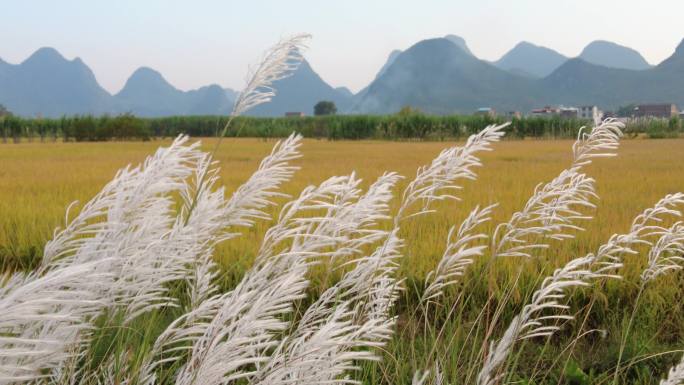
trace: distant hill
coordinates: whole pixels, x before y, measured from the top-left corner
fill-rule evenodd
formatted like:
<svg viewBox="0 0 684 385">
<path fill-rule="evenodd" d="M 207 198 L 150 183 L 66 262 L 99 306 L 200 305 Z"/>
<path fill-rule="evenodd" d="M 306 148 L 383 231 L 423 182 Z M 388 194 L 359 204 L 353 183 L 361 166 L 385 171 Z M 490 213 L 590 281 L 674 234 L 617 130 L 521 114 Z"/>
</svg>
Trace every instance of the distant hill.
<svg viewBox="0 0 684 385">
<path fill-rule="evenodd" d="M 548 77 L 542 81 L 546 99 L 551 103 L 576 104 L 596 104 L 605 108 L 613 109 L 631 103 L 647 102 L 676 103 L 680 108 L 684 108 L 684 39 L 679 45 L 673 55 L 657 66 L 644 70 L 615 69 L 589 63 L 580 58 L 570 60 Z"/>
<path fill-rule="evenodd" d="M 391 51 L 386 61 L 380 69 L 376 74 L 374 80 L 376 80 L 385 73 L 387 69 L 393 64 L 396 59 L 403 51 L 396 49 Z M 360 102 L 363 100 L 368 90 L 369 85 L 363 88 L 356 94 L 354 96 L 350 107 L 351 111 L 355 111 Z"/>
<path fill-rule="evenodd" d="M 472 56 L 474 56 L 468 47 L 466 41 L 461 37 L 456 35 L 451 34 L 444 36 L 444 40 L 445 39 L 451 42 L 457 46 L 466 53 Z"/>
<path fill-rule="evenodd" d="M 282 116 L 287 112 L 303 112 L 308 115 L 313 115 L 313 108 L 316 103 L 323 100 L 333 101 L 340 113 L 345 112 L 351 106 L 352 98 L 347 93 L 336 90 L 328 84 L 313 70 L 308 62 L 304 60 L 292 75 L 274 83 L 273 87 L 277 90 L 276 95 L 270 102 L 256 107 L 248 112 L 247 115 L 256 116 Z"/>
<path fill-rule="evenodd" d="M 397 112 L 404 105 L 416 107 L 426 112 L 441 114 L 454 113 L 470 113 L 479 107 L 490 106 L 505 109 L 523 105 L 528 108 L 532 106 L 532 95 L 536 92 L 530 80 L 506 72 L 476 58 L 445 38 L 438 38 L 421 41 L 399 55 L 387 71 L 370 85 L 367 93 L 358 106 L 358 112 L 375 113 Z"/>
<path fill-rule="evenodd" d="M 387 68 L 393 64 L 397 57 L 401 54 L 401 50 L 396 49 L 389 53 L 387 60 L 386 61 L 377 73 L 375 78 L 377 78 L 386 72 Z"/>
<path fill-rule="evenodd" d="M 305 61 L 292 75 L 273 84 L 278 91 L 271 103 L 257 107 L 249 114 L 259 116 L 281 116 L 287 112 L 296 111 L 312 114 L 314 105 L 321 100 L 332 100 L 340 113 L 393 113 L 407 105 L 435 114 L 471 113 L 480 107 L 492 107 L 501 112 L 512 110 L 526 112 L 535 107 L 554 104 L 575 105 L 595 104 L 604 109 L 613 109 L 629 103 L 672 102 L 684 109 L 684 40 L 676 49 L 672 56 L 656 66 L 649 66 L 637 52 L 612 43 L 596 42 L 589 45 L 580 57 L 567 60 L 557 52 L 527 43 L 521 43 L 493 64 L 474 57 L 463 40 L 454 36 L 420 41 L 405 51 L 393 51 L 373 81 L 365 88 L 354 95 L 344 87 L 332 88 Z M 92 71 L 79 59 L 68 60 L 51 48 L 41 48 L 19 65 L 0 60 L 0 103 L 18 115 L 56 117 L 75 114 L 115 114 L 129 112 L 142 116 L 153 116 L 230 113 L 237 92 L 214 85 L 184 92 L 171 85 L 158 71 L 143 67 L 134 72 L 119 93 L 111 95 L 99 85 Z M 597 49 L 610 57 L 611 61 L 595 53 Z"/>
<path fill-rule="evenodd" d="M 229 114 L 238 92 L 212 85 L 189 91 L 179 90 L 169 83 L 159 72 L 147 67 L 139 68 L 130 76 L 122 90 L 115 95 L 111 95 L 98 84 L 91 70 L 79 59 L 67 60 L 52 48 L 41 48 L 19 65 L 13 65 L 0 60 L 0 102 L 16 115 L 58 117 L 63 115 L 86 114 L 116 114 L 129 112 L 139 116 L 150 117 L 177 115 Z M 277 95 L 270 104 L 255 108 L 250 114 L 261 116 L 281 116 L 286 112 L 298 110 L 312 115 L 314 104 L 321 100 L 332 100 L 341 113 L 350 107 L 353 94 L 347 89 L 334 89 L 322 80 L 305 61 L 293 75 L 276 83 Z"/>
<path fill-rule="evenodd" d="M 60 116 L 64 114 L 75 114 L 84 113 L 101 114 L 113 111 L 111 96 L 98 84 L 92 71 L 78 58 L 68 61 L 53 48 L 41 48 L 20 64 L 14 65 L 3 62 L 0 66 L 0 103 L 6 106 L 9 110 L 18 115 L 33 116 L 38 114 L 48 117 Z"/>
<path fill-rule="evenodd" d="M 603 66 L 613 68 L 637 70 L 644 70 L 652 67 L 643 57 L 640 53 L 635 50 L 628 47 L 622 46 L 612 42 L 598 40 L 591 43 L 584 48 L 579 57 L 589 63 Z"/>
<path fill-rule="evenodd" d="M 167 82 L 159 72 L 147 67 L 141 67 L 132 74 L 121 91 L 114 96 L 116 110 L 130 112 L 138 116 L 155 117 L 173 115 L 228 114 L 232 108 L 233 101 L 225 90 L 216 85 L 207 86 L 199 89 L 185 92 L 177 89 Z"/>
<path fill-rule="evenodd" d="M 336 87 L 335 90 L 344 95 L 350 98 L 354 96 L 353 92 L 348 88 L 346 87 Z"/>
<path fill-rule="evenodd" d="M 354 111 L 373 113 L 390 113 L 398 111 L 402 106 L 409 105 L 431 113 L 443 114 L 456 112 L 471 113 L 478 107 L 492 107 L 500 111 L 517 110 L 525 112 L 536 106 L 551 105 L 597 105 L 605 109 L 614 109 L 624 104 L 644 102 L 672 102 L 684 108 L 684 41 L 677 48 L 674 54 L 658 66 L 642 70 L 618 69 L 590 63 L 580 58 L 567 60 L 550 74 L 542 79 L 526 78 L 498 68 L 474 57 L 444 39 L 431 39 L 419 42 L 401 54 L 382 76 L 371 83 L 365 96 L 358 103 Z"/>
<path fill-rule="evenodd" d="M 567 60 L 565 56 L 549 48 L 538 46 L 528 42 L 520 42 L 497 61 L 493 63 L 496 67 L 519 75 L 540 78 L 546 77 L 550 74 Z"/>
<path fill-rule="evenodd" d="M 113 96 L 100 86 L 90 68 L 79 59 L 67 60 L 53 48 L 41 48 L 19 65 L 12 65 L 0 60 L 0 103 L 16 114 L 26 116 L 58 117 L 63 115 L 86 114 L 98 115 L 131 112 L 140 116 L 153 116 L 203 114 L 225 114 L 231 111 L 233 101 L 231 94 L 218 86 L 214 85 L 187 92 L 181 91 L 172 86 L 157 72 L 149 68 L 140 68 L 129 78 L 121 92 Z"/>
<path fill-rule="evenodd" d="M 668 58 L 658 65 L 656 68 L 659 72 L 666 73 L 673 73 L 684 74 L 684 38 L 676 48 L 674 53 Z M 684 108 L 684 106 L 681 107 Z"/>
</svg>

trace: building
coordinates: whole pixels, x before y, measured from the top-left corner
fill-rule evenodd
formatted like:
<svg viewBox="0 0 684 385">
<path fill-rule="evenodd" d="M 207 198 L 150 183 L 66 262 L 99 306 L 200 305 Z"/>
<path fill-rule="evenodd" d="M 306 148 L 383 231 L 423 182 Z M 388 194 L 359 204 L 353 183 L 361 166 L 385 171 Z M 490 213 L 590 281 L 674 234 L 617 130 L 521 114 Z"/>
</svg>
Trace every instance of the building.
<svg viewBox="0 0 684 385">
<path fill-rule="evenodd" d="M 665 118 L 670 118 L 679 115 L 679 113 L 676 105 L 669 103 L 664 104 L 644 104 L 636 106 L 634 110 L 634 116 L 638 118 L 648 117 Z"/>
<path fill-rule="evenodd" d="M 579 113 L 578 117 L 582 119 L 590 120 L 594 122 L 600 121 L 603 117 L 603 112 L 596 106 L 579 106 Z"/>
<path fill-rule="evenodd" d="M 559 116 L 562 118 L 574 119 L 578 118 L 579 114 L 579 109 L 575 107 L 560 107 L 559 110 Z"/>
<path fill-rule="evenodd" d="M 559 109 L 554 107 L 548 106 L 546 106 L 540 109 L 535 109 L 531 111 L 531 115 L 533 116 L 550 117 L 558 114 L 559 113 Z"/>
<path fill-rule="evenodd" d="M 287 117 L 303 117 L 305 116 L 304 112 L 286 112 L 285 115 Z"/>
<path fill-rule="evenodd" d="M 496 112 L 494 108 L 488 107 L 481 107 L 476 111 L 476 115 L 480 115 L 492 117 L 496 117 Z"/>
</svg>

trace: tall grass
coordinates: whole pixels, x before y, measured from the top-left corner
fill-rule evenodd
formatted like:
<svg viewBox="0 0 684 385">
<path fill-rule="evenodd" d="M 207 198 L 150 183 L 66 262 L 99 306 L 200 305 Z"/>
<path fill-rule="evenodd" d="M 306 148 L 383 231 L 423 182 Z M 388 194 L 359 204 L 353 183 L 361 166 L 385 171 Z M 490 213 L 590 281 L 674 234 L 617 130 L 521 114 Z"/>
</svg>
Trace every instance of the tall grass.
<svg viewBox="0 0 684 385">
<path fill-rule="evenodd" d="M 441 258 L 425 281 L 415 282 L 404 279 L 398 266 L 406 251 L 407 223 L 437 213 L 443 201 L 460 199 L 465 180 L 475 181 L 483 152 L 494 150 L 507 125 L 492 125 L 470 136 L 464 144 L 444 150 L 400 190 L 400 174 L 389 172 L 382 175 L 364 191 L 355 172 L 308 186 L 282 207 L 272 227 L 264 234 L 253 264 L 235 286 L 225 287 L 213 256 L 217 247 L 240 236 L 239 230 L 270 218 L 266 209 L 282 197 L 280 186 L 293 177 L 296 170 L 289 162 L 299 157 L 300 136 L 293 135 L 278 144 L 250 178 L 228 198 L 219 183 L 217 164 L 211 155 L 182 135 L 135 167 L 126 167 L 75 215 L 66 214 L 67 224 L 46 244 L 41 262 L 36 271 L 7 273 L 0 290 L 0 383 L 147 384 L 250 384 L 447 383 L 555 383 L 550 371 L 563 363 L 545 361 L 547 349 L 559 352 L 557 359 L 569 358 L 580 340 L 597 332 L 596 327 L 583 325 L 592 316 L 593 297 L 585 313 L 573 310 L 572 302 L 591 288 L 600 291 L 613 279 L 628 279 L 622 270 L 624 258 L 646 257 L 639 297 L 645 289 L 645 283 L 682 268 L 684 245 L 683 225 L 668 222 L 681 216 L 684 194 L 670 194 L 636 217 L 627 233 L 613 235 L 592 254 L 567 256 L 570 260 L 545 277 L 542 272 L 554 266 L 543 258 L 551 242 L 568 242 L 590 218 L 599 195 L 585 169 L 593 159 L 616 156 L 622 125 L 608 120 L 579 135 L 572 148 L 572 162 L 556 178 L 538 187 L 524 206 L 507 221 L 487 227 L 498 205 L 494 203 L 472 209 L 461 225 L 451 228 Z M 302 37 L 280 42 L 253 73 L 235 110 L 242 111 L 272 97 L 271 82 L 290 70 Z M 626 327 L 614 369 L 596 375 L 597 382 L 631 380 L 620 363 L 630 332 Z M 580 319 L 579 335 L 568 343 L 554 338 Z M 681 364 L 671 369 L 667 383 L 677 383 L 681 377 Z M 317 294 L 311 288 L 315 270 L 324 290 Z M 537 264 L 530 280 L 522 267 Z M 465 283 L 478 285 L 475 290 L 464 290 Z M 402 300 L 415 294 L 415 303 Z"/>
</svg>

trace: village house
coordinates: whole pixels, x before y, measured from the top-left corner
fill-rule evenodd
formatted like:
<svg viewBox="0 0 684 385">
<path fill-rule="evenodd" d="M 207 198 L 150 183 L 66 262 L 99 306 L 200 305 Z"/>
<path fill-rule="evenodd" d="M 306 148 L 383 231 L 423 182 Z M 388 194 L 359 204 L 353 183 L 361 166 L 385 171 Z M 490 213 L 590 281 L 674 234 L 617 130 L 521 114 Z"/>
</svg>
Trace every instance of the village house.
<svg viewBox="0 0 684 385">
<path fill-rule="evenodd" d="M 531 115 L 533 116 L 550 117 L 558 114 L 559 113 L 559 109 L 554 107 L 548 106 L 546 106 L 540 109 L 535 109 L 531 111 Z"/>
<path fill-rule="evenodd" d="M 579 106 L 579 113 L 578 117 L 582 119 L 590 120 L 595 122 L 600 121 L 603 117 L 603 113 L 596 105 L 589 106 Z"/>
<path fill-rule="evenodd" d="M 492 117 L 496 117 L 496 112 L 494 108 L 488 107 L 481 107 L 476 111 L 476 115 L 482 115 Z"/>
<path fill-rule="evenodd" d="M 665 118 L 670 118 L 679 115 L 679 112 L 676 105 L 669 103 L 663 104 L 642 104 L 635 107 L 634 112 L 634 116 L 638 118 L 648 117 Z"/>
<path fill-rule="evenodd" d="M 560 107 L 559 110 L 559 116 L 563 118 L 574 119 L 572 118 L 577 118 L 579 114 L 579 109 L 575 107 Z"/>
</svg>

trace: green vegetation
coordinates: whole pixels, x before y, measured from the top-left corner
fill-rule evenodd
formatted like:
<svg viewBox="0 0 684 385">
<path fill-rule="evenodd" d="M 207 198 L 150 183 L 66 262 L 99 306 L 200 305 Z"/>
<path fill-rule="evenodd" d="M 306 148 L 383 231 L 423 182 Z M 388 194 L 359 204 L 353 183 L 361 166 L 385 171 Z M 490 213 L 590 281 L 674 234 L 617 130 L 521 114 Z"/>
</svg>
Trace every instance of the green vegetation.
<svg viewBox="0 0 684 385">
<path fill-rule="evenodd" d="M 319 101 L 314 107 L 314 115 L 318 116 L 331 115 L 335 115 L 337 112 L 337 108 L 334 102 L 330 101 Z"/>
<path fill-rule="evenodd" d="M 652 139 L 677 138 L 682 131 L 682 123 L 679 117 L 673 116 L 670 120 L 658 119 L 649 120 L 643 123 L 645 127 L 646 135 Z"/>
<path fill-rule="evenodd" d="M 364 139 L 397 140 L 409 140 L 413 139 L 435 141 L 463 138 L 489 125 L 505 122 L 506 118 L 477 115 L 456 115 L 440 116 L 423 114 L 418 110 L 407 107 L 393 115 L 329 115 L 289 118 L 237 117 L 225 135 L 229 137 L 247 137 L 270 138 L 285 137 L 296 131 L 308 138 L 317 138 L 357 140 Z M 112 117 L 75 116 L 58 119 L 25 119 L 10 115 L 0 118 L 0 134 L 3 142 L 40 139 L 41 141 L 61 139 L 67 141 L 147 140 L 153 138 L 170 138 L 182 133 L 195 137 L 214 137 L 219 135 L 228 118 L 224 116 L 179 116 L 159 118 L 140 118 L 128 114 Z M 512 118 L 511 125 L 506 128 L 507 138 L 539 138 L 566 139 L 575 138 L 579 127 L 591 123 L 578 119 L 536 117 Z M 677 116 L 670 120 L 656 119 L 634 120 L 626 126 L 625 133 L 629 136 L 645 135 L 650 138 L 674 138 L 684 132 L 684 127 Z"/>
<path fill-rule="evenodd" d="M 484 116 L 464 115 L 437 116 L 424 114 L 410 109 L 394 115 L 332 115 L 296 118 L 275 118 L 237 117 L 226 135 L 230 137 L 285 137 L 294 132 L 313 138 L 342 139 L 375 139 L 398 140 L 412 139 L 427 140 L 439 140 L 463 138 L 491 124 L 503 122 L 507 119 Z M 0 121 L 0 134 L 7 142 L 7 138 L 48 139 L 54 140 L 61 138 L 66 141 L 144 140 L 154 137 L 159 138 L 174 137 L 181 133 L 196 137 L 216 137 L 228 118 L 224 116 L 179 116 L 159 118 L 139 118 L 128 114 L 115 117 L 105 116 L 100 117 L 84 116 L 64 117 L 60 119 L 25 119 L 17 117 L 6 118 L 4 122 Z M 575 138 L 579 126 L 589 122 L 573 119 L 531 117 L 513 120 L 507 131 L 508 138 Z"/>
</svg>

